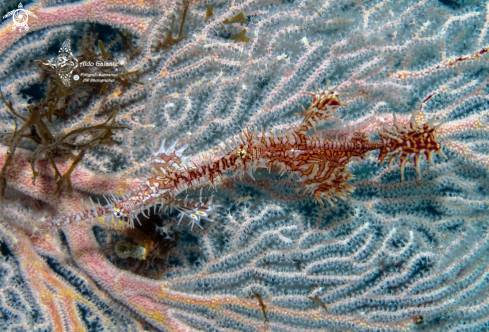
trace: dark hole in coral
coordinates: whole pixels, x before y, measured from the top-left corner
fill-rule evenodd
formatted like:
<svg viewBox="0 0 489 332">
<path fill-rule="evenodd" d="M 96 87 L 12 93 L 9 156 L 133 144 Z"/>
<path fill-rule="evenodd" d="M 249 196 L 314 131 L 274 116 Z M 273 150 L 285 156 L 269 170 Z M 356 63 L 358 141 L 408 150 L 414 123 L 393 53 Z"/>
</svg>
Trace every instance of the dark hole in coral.
<svg viewBox="0 0 489 332">
<path fill-rule="evenodd" d="M 461 222 L 454 223 L 450 225 L 446 226 L 446 230 L 451 232 L 455 232 L 456 231 L 462 227 L 463 227 L 464 223 L 460 221 Z"/>
<path fill-rule="evenodd" d="M 440 3 L 452 9 L 459 9 L 464 7 L 474 2 L 473 0 L 439 0 Z"/>
<path fill-rule="evenodd" d="M 2 256 L 6 257 L 6 260 L 8 260 L 11 255 L 12 257 L 12 254 L 10 250 L 6 244 L 5 243 L 5 242 L 0 241 L 0 252 Z"/>
<path fill-rule="evenodd" d="M 138 215 L 139 223 L 136 219 L 135 222 L 135 228 L 149 233 L 157 231 L 154 229 L 156 229 L 155 225 L 159 225 L 158 226 L 162 225 L 166 216 L 155 213 L 158 212 L 158 208 L 152 207 L 144 214 L 150 218 L 148 218 L 141 214 Z"/>
<path fill-rule="evenodd" d="M 424 210 L 428 216 L 429 215 L 435 218 L 440 217 L 444 215 L 444 213 L 439 210 L 440 209 L 430 203 L 428 203 L 424 209 Z"/>
<path fill-rule="evenodd" d="M 108 202 L 104 196 L 95 195 L 91 195 L 90 197 L 93 201 L 93 202 L 97 203 L 102 206 L 104 206 L 108 204 Z"/>
<path fill-rule="evenodd" d="M 46 52 L 47 56 L 55 56 L 58 54 L 59 50 L 60 49 L 63 42 L 63 40 L 57 40 L 56 42 L 52 42 L 49 47 L 48 47 Z"/>
<path fill-rule="evenodd" d="M 81 315 L 81 317 L 89 331 L 101 331 L 103 330 L 103 326 L 99 321 L 100 319 L 91 313 L 89 309 L 83 305 L 77 304 L 77 306 Z"/>
<path fill-rule="evenodd" d="M 65 233 L 62 231 L 60 231 L 60 238 L 62 243 L 67 243 L 67 239 Z"/>
<path fill-rule="evenodd" d="M 46 98 L 45 92 L 46 88 L 46 84 L 40 83 L 36 83 L 20 90 L 21 96 L 27 99 L 30 99 L 31 102 L 35 102 L 37 103 Z"/>
</svg>

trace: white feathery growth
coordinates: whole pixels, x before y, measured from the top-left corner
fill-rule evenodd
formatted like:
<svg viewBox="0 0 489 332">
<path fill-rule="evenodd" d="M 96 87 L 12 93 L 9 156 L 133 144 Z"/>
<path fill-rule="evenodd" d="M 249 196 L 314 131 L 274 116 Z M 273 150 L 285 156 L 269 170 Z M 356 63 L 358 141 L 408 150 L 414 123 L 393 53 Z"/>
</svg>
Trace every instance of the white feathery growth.
<svg viewBox="0 0 489 332">
<path fill-rule="evenodd" d="M 134 215 L 134 217 L 138 222 L 139 225 L 142 225 L 137 215 Z"/>
<path fill-rule="evenodd" d="M 224 140 L 222 141 L 226 144 L 224 145 L 230 150 L 228 151 L 233 151 L 234 150 L 226 140 Z"/>
<path fill-rule="evenodd" d="M 89 196 L 89 199 L 94 211 L 95 211 L 96 214 L 96 208 L 93 201 L 91 196 Z"/>
<path fill-rule="evenodd" d="M 163 160 L 161 160 L 157 157 L 161 155 L 169 156 L 174 152 L 176 157 L 180 158 L 180 160 L 182 164 L 181 165 L 174 162 L 170 161 L 170 165 L 177 168 L 185 167 L 185 163 L 189 158 L 189 156 L 185 156 L 183 155 L 184 151 L 188 148 L 188 144 L 184 144 L 183 146 L 176 150 L 175 149 L 176 146 L 178 142 L 178 139 L 171 144 L 167 147 L 165 147 L 165 145 L 166 139 L 163 139 L 160 148 L 155 152 L 153 152 L 153 160 L 157 161 L 158 162 L 163 162 Z M 166 173 L 162 170 L 163 174 L 165 174 Z"/>
<path fill-rule="evenodd" d="M 109 191 L 109 193 L 111 196 L 114 202 L 119 202 L 119 199 L 115 197 L 112 193 L 112 192 Z"/>
</svg>

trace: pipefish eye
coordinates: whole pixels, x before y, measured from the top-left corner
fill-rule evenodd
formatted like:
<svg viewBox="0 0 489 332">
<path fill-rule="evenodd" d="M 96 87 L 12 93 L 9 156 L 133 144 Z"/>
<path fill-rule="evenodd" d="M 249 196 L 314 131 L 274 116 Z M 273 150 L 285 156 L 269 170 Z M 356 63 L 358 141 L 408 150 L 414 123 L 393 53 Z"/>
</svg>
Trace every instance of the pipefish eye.
<svg viewBox="0 0 489 332">
<path fill-rule="evenodd" d="M 246 151 L 242 149 L 238 149 L 237 153 L 236 154 L 238 157 L 244 159 L 246 156 Z"/>
<path fill-rule="evenodd" d="M 117 209 L 113 211 L 114 215 L 114 216 L 118 218 L 125 217 L 126 215 L 121 212 L 121 211 Z"/>
</svg>

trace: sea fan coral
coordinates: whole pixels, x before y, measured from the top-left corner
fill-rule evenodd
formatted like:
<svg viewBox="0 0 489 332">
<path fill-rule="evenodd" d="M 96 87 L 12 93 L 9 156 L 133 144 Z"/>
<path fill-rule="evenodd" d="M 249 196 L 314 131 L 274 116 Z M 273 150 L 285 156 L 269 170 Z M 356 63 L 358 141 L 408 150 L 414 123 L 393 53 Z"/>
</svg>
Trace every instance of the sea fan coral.
<svg viewBox="0 0 489 332">
<path fill-rule="evenodd" d="M 0 84 L 4 99 L 0 113 L 3 137 L 0 149 L 4 193 L 1 209 L 0 311 L 3 329 L 70 331 L 374 331 L 481 331 L 489 322 L 488 284 L 488 136 L 487 109 L 488 5 L 482 1 L 247 1 L 242 2 L 100 1 L 35 1 L 24 7 L 36 15 L 29 18 L 29 31 L 14 29 L 11 17 L 0 26 Z M 59 54 L 69 57 L 67 70 L 57 70 Z M 4 15 L 19 6 L 6 3 Z M 28 122 L 39 115 L 42 123 Z"/>
</svg>

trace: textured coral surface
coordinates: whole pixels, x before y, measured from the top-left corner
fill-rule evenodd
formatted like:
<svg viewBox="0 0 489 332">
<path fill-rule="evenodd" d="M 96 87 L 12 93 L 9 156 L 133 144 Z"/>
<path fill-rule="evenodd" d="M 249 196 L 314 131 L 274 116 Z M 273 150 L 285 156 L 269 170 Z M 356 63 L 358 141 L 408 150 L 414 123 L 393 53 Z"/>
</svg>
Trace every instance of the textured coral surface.
<svg viewBox="0 0 489 332">
<path fill-rule="evenodd" d="M 488 62 L 489 5 L 484 1 L 396 1 L 308 0 L 186 1 L 80 1 L 46 0 L 23 4 L 30 12 L 28 29 L 14 29 L 13 17 L 6 18 L 0 26 L 0 84 L 4 100 L 0 108 L 0 160 L 5 188 L 0 209 L 0 327 L 7 331 L 483 331 L 489 327 L 489 222 Z M 319 139 L 350 139 L 355 132 L 380 143 L 378 131 L 394 125 L 394 113 L 399 124 L 406 125 L 414 112 L 417 123 L 443 123 L 434 133 L 448 159 L 434 154 L 432 166 L 422 158 L 419 176 L 411 157 L 404 168 L 402 182 L 399 162 L 389 167 L 377 161 L 378 152 L 369 153 L 362 161 L 347 164 L 352 192 L 333 206 L 316 204 L 313 195 L 295 191 L 302 183 L 277 167 L 248 176 L 225 174 L 219 186 L 202 185 L 178 196 L 195 201 L 213 196 L 217 212 L 211 221 L 202 219 L 197 227 L 171 207 L 159 205 L 139 217 L 141 224 L 130 230 L 100 218 L 93 220 L 78 218 L 54 228 L 52 221 L 92 208 L 90 203 L 106 205 L 112 195 L 130 194 L 144 183 L 151 159 L 164 139 L 169 144 L 179 139 L 175 149 L 189 145 L 185 153 L 195 165 L 217 157 L 226 142 L 237 140 L 242 130 L 255 128 L 279 134 L 300 127 L 303 117 L 296 115 L 312 102 L 309 93 L 328 84 L 346 106 L 336 108 L 333 121 L 319 124 L 307 134 Z M 45 65 L 69 38 L 73 56 L 124 60 L 116 81 L 110 84 L 74 82 L 68 89 L 58 78 L 59 72 Z M 19 7 L 15 1 L 3 1 L 1 16 Z M 49 115 L 25 128 L 21 127 L 43 109 Z M 119 127 L 109 131 L 105 124 Z"/>
</svg>

